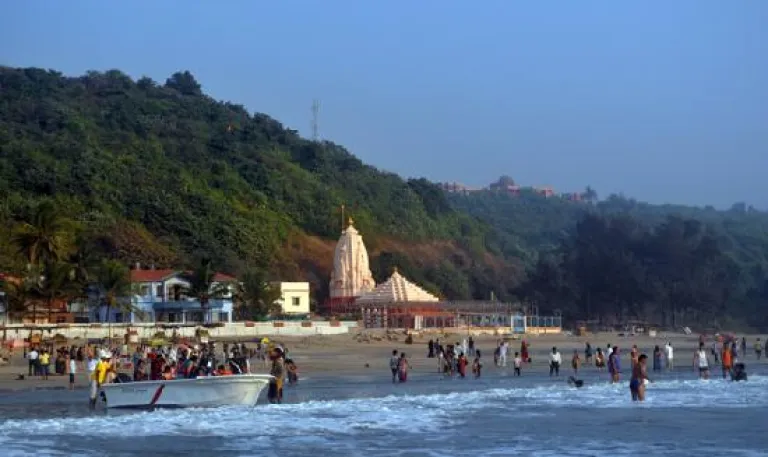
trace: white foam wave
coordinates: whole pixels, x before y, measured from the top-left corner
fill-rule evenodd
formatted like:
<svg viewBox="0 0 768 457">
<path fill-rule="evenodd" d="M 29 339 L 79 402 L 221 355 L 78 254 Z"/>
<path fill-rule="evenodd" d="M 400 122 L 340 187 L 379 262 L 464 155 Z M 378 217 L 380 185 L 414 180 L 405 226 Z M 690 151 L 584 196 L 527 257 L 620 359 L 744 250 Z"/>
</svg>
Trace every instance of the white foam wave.
<svg viewBox="0 0 768 457">
<path fill-rule="evenodd" d="M 170 410 L 129 414 L 111 414 L 74 418 L 11 420 L 0 422 L 0 444 L 11 450 L 14 443 L 29 443 L 30 437 L 88 436 L 98 429 L 102 437 L 205 436 L 228 438 L 232 443 L 242 441 L 243 426 L 253 431 L 254 436 L 241 444 L 252 450 L 259 440 L 280 437 L 314 444 L 331 443 L 338 447 L 340 436 L 352 436 L 373 432 L 430 434 L 447 426 L 460 425 L 478 409 L 498 408 L 499 418 L 554 414 L 562 407 L 621 408 L 637 407 L 631 403 L 627 386 L 626 382 L 615 385 L 604 383 L 573 390 L 562 383 L 526 388 L 499 388 L 481 391 L 411 396 L 393 395 L 385 397 L 330 401 L 313 401 L 297 404 L 259 406 L 255 408 L 234 407 L 230 408 Z M 720 380 L 671 380 L 650 384 L 645 408 L 687 407 L 717 408 L 736 407 L 747 408 L 768 406 L 768 399 L 764 394 L 768 381 L 767 377 L 753 376 L 748 382 L 736 383 Z M 17 448 L 16 455 L 25 456 L 23 448 Z"/>
</svg>

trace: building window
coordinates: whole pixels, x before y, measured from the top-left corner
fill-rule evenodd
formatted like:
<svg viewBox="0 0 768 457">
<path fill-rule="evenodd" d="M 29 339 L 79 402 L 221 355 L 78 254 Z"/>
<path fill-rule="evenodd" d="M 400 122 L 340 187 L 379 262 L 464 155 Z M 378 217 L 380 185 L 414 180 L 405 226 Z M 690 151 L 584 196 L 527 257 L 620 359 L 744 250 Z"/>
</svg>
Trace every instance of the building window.
<svg viewBox="0 0 768 457">
<path fill-rule="evenodd" d="M 219 314 L 218 321 L 221 322 L 229 322 L 229 313 L 227 312 L 220 312 Z"/>
<path fill-rule="evenodd" d="M 300 306 L 300 297 L 292 297 L 292 305 L 295 306 Z"/>
<path fill-rule="evenodd" d="M 123 322 L 123 313 L 119 312 L 117 313 L 115 313 L 115 322 Z"/>
<path fill-rule="evenodd" d="M 150 294 L 150 287 L 147 285 L 142 285 L 140 288 L 140 294 L 142 297 L 147 296 Z"/>
<path fill-rule="evenodd" d="M 156 297 L 162 298 L 164 294 L 163 293 L 163 286 L 161 285 L 157 286 L 156 287 Z"/>
</svg>

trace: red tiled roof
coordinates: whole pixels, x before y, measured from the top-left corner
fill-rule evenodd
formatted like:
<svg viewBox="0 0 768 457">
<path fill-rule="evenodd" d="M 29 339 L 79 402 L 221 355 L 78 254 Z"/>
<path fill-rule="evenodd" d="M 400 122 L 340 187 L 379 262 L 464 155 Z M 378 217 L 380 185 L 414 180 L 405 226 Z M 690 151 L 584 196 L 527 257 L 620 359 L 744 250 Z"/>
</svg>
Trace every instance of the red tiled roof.
<svg viewBox="0 0 768 457">
<path fill-rule="evenodd" d="M 222 273 L 215 273 L 213 280 L 215 282 L 229 282 L 236 281 L 236 278 L 232 276 Z"/>
<path fill-rule="evenodd" d="M 135 269 L 130 271 L 131 282 L 157 282 L 161 281 L 169 276 L 179 273 L 177 270 L 165 269 L 147 270 Z"/>
<path fill-rule="evenodd" d="M 186 272 L 178 270 L 166 269 L 158 269 L 154 270 L 131 270 L 131 282 L 160 282 L 169 277 L 178 274 L 191 274 L 192 272 L 188 271 Z M 213 279 L 214 282 L 225 282 L 236 281 L 235 277 L 222 273 L 215 273 Z"/>
</svg>

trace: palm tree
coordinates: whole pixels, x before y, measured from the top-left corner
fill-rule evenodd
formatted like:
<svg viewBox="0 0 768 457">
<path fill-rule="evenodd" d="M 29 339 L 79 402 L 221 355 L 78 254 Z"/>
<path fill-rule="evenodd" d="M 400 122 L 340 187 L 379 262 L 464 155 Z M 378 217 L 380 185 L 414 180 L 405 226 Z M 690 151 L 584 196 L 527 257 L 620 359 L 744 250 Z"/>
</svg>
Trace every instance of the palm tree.
<svg viewBox="0 0 768 457">
<path fill-rule="evenodd" d="M 112 260 L 104 260 L 99 268 L 97 276 L 100 289 L 102 302 L 106 307 L 106 317 L 109 328 L 109 339 L 112 337 L 111 330 L 110 313 L 112 309 L 119 309 L 125 313 L 139 312 L 133 304 L 132 299 L 126 302 L 123 298 L 131 296 L 132 288 L 129 269 L 125 265 L 120 262 Z"/>
<path fill-rule="evenodd" d="M 212 321 L 212 317 L 210 314 L 210 299 L 220 299 L 229 294 L 230 290 L 229 284 L 214 282 L 216 274 L 212 267 L 212 263 L 210 259 L 203 259 L 198 266 L 189 277 L 190 285 L 184 292 L 188 295 L 198 299 L 204 316 L 204 323 L 208 323 Z"/>
<path fill-rule="evenodd" d="M 35 290 L 36 284 L 28 278 L 23 277 L 19 279 L 6 278 L 1 286 L 5 296 L 6 317 L 11 319 L 16 315 L 23 315 L 28 310 L 29 302 L 33 297 Z M 6 335 L 4 334 L 4 340 Z"/>
<path fill-rule="evenodd" d="M 68 301 L 78 296 L 81 292 L 81 288 L 76 281 L 75 271 L 75 267 L 68 263 L 57 261 L 47 262 L 44 267 L 41 274 L 37 276 L 35 291 L 35 295 L 45 302 L 48 310 L 48 323 L 52 322 L 53 309 L 55 301 Z"/>
<path fill-rule="evenodd" d="M 280 289 L 270 286 L 262 270 L 252 269 L 244 273 L 242 282 L 237 284 L 235 296 L 237 303 L 237 313 L 238 319 L 245 320 L 260 320 L 270 314 L 282 311 L 282 307 L 277 302 L 281 296 Z"/>
<path fill-rule="evenodd" d="M 73 228 L 72 221 L 61 216 L 51 202 L 46 200 L 38 204 L 30 220 L 17 227 L 13 233 L 12 240 L 18 251 L 27 261 L 29 267 L 38 266 L 42 263 L 61 260 L 70 247 Z"/>
</svg>

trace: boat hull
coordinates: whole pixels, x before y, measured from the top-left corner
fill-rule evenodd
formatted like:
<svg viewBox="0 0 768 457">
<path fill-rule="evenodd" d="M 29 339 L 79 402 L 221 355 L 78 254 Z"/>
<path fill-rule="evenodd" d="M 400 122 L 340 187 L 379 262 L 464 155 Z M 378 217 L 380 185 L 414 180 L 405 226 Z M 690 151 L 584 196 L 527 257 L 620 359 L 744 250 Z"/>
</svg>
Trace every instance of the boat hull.
<svg viewBox="0 0 768 457">
<path fill-rule="evenodd" d="M 241 375 L 202 377 L 191 379 L 180 379 L 168 381 L 148 381 L 106 384 L 102 386 L 107 408 L 138 408 L 151 409 L 155 408 L 212 407 L 236 405 L 255 405 L 262 391 L 267 387 L 273 378 L 268 375 L 250 375 Z"/>
</svg>

